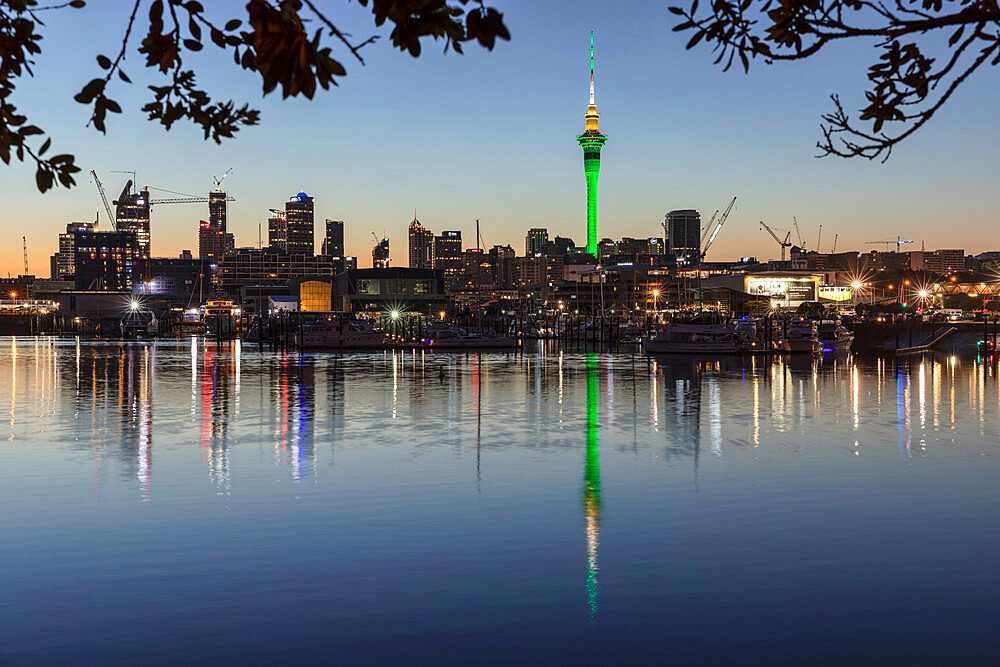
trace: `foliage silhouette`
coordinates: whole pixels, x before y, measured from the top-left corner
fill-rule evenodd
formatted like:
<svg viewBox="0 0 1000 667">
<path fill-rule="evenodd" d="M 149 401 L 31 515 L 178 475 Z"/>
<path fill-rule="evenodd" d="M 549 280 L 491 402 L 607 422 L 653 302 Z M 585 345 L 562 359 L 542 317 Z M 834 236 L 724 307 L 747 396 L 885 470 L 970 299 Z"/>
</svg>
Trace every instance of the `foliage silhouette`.
<svg viewBox="0 0 1000 667">
<path fill-rule="evenodd" d="M 688 50 L 704 40 L 717 55 L 715 62 L 728 70 L 737 58 L 746 72 L 752 59 L 760 57 L 767 62 L 807 59 L 829 45 L 871 39 L 881 55 L 868 69 L 869 89 L 865 92 L 866 104 L 855 121 L 848 115 L 837 94 L 831 96 L 835 110 L 822 116 L 822 137 L 817 144 L 821 156 L 862 157 L 888 159 L 894 147 L 927 123 L 969 76 L 983 66 L 1000 64 L 1000 10 L 995 0 L 714 0 L 700 12 L 698 0 L 692 0 L 690 8 L 671 6 L 668 10 L 682 19 L 673 30 L 691 32 Z"/>
<path fill-rule="evenodd" d="M 343 63 L 333 56 L 334 45 L 348 57 L 363 65 L 362 49 L 378 40 L 378 34 L 357 40 L 337 27 L 315 0 L 249 0 L 240 15 L 220 22 L 211 19 L 199 0 L 134 0 L 119 50 L 112 56 L 100 53 L 96 58 L 100 74 L 85 84 L 73 99 L 92 108 L 89 124 L 104 134 L 108 115 L 122 113 L 122 106 L 110 96 L 115 86 L 133 82 L 121 65 L 131 47 L 143 56 L 145 67 L 158 71 L 165 83 L 148 86 L 153 97 L 141 110 L 168 131 L 176 121 L 188 120 L 202 129 L 205 139 L 221 140 L 259 122 L 259 111 L 231 100 L 218 101 L 197 85 L 195 70 L 185 67 L 184 56 L 211 46 L 231 54 L 234 66 L 259 74 L 264 95 L 280 87 L 282 98 L 301 96 L 312 99 L 318 87 L 327 90 L 348 73 Z M 36 185 L 42 193 L 56 185 L 74 186 L 73 174 L 80 172 L 73 155 L 64 153 L 46 157 L 52 140 L 16 108 L 13 99 L 19 77 L 31 76 L 34 59 L 41 51 L 41 12 L 84 9 L 85 0 L 42 6 L 35 0 L 0 0 L 0 160 L 9 165 L 12 158 L 36 163 Z M 498 39 L 511 39 L 501 13 L 480 0 L 355 0 L 372 14 L 376 28 L 391 23 L 390 42 L 396 48 L 418 58 L 422 51 L 421 38 L 444 39 L 444 49 L 462 53 L 464 43 L 472 41 L 491 51 Z M 311 35 L 307 23 L 317 26 Z"/>
</svg>

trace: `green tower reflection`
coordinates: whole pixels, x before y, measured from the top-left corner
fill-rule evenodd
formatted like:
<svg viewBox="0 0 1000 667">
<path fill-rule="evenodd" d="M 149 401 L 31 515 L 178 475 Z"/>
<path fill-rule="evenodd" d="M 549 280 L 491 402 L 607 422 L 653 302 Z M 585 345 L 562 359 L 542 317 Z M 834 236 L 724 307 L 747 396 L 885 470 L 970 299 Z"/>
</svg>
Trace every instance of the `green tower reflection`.
<svg viewBox="0 0 1000 667">
<path fill-rule="evenodd" d="M 594 619 L 598 609 L 597 553 L 599 544 L 599 527 L 601 506 L 600 473 L 598 439 L 599 402 L 598 389 L 598 379 L 596 355 L 591 353 L 586 356 L 587 386 L 586 457 L 584 475 L 584 491 L 583 495 L 587 544 L 587 563 L 588 571 L 586 584 L 590 619 Z"/>
</svg>

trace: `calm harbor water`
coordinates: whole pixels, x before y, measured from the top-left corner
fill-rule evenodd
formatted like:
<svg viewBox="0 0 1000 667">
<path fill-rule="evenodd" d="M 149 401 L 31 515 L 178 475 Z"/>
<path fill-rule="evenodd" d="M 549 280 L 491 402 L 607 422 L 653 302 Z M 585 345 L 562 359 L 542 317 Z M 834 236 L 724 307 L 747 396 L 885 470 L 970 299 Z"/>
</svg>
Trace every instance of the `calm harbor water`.
<svg viewBox="0 0 1000 667">
<path fill-rule="evenodd" d="M 918 357 L 900 361 L 703 359 L 528 351 L 516 354 L 284 354 L 199 341 L 118 344 L 34 337 L 0 341 L 0 664 L 91 662 L 113 663 L 248 662 L 323 659 L 357 663 L 689 661 L 693 662 L 903 661 L 932 663 L 996 659 L 994 616 L 1000 597 L 1000 398 L 996 365 L 972 358 Z"/>
</svg>

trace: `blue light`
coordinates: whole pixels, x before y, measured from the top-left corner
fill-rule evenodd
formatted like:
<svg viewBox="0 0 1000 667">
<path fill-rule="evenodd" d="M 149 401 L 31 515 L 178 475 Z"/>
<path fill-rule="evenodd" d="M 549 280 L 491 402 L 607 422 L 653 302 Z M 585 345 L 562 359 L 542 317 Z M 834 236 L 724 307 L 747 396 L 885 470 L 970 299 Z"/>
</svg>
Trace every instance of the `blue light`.
<svg viewBox="0 0 1000 667">
<path fill-rule="evenodd" d="M 308 199 L 308 195 L 304 192 L 300 192 L 296 195 L 296 199 L 300 202 L 304 201 Z"/>
</svg>

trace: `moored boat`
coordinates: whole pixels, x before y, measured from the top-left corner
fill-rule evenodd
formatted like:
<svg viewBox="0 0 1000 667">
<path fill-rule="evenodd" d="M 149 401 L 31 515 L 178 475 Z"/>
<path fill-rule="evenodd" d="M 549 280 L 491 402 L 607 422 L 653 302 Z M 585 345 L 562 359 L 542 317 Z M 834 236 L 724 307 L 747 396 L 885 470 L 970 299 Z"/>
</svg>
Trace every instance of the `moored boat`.
<svg viewBox="0 0 1000 667">
<path fill-rule="evenodd" d="M 653 337 L 644 337 L 641 342 L 643 351 L 648 354 L 653 353 L 699 353 L 722 354 L 739 354 L 753 351 L 752 343 L 745 336 L 735 331 L 732 327 L 721 324 L 664 324 Z"/>
<path fill-rule="evenodd" d="M 296 335 L 298 345 L 305 349 L 378 349 L 384 347 L 387 338 L 384 331 L 376 330 L 370 321 L 341 318 L 329 318 L 303 324 L 302 329 Z"/>
</svg>

